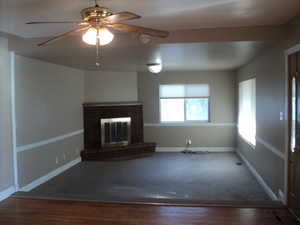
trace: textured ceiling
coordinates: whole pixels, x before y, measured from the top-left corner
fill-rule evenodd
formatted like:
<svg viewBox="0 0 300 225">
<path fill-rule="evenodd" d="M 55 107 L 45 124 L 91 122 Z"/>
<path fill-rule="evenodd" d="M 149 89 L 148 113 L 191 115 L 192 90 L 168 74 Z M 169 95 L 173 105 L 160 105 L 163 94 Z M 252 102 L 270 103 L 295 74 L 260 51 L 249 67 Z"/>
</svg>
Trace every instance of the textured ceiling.
<svg viewBox="0 0 300 225">
<path fill-rule="evenodd" d="M 251 26 L 274 25 L 285 23 L 299 12 L 300 4 L 300 0 L 103 0 L 99 3 L 112 9 L 116 12 L 123 11 L 130 11 L 142 15 L 141 19 L 129 23 L 168 30 L 215 27 L 234 27 Z M 9 33 L 24 37 L 39 37 L 48 36 L 62 32 L 72 27 L 68 25 L 50 25 L 46 26 L 40 25 L 25 25 L 25 22 L 36 20 L 76 20 L 80 19 L 80 9 L 94 5 L 94 0 L 0 0 L 0 31 Z"/>
<path fill-rule="evenodd" d="M 268 47 L 273 42 L 256 42 L 252 41 L 238 42 L 226 42 L 194 43 L 156 44 L 146 45 L 139 44 L 127 45 L 117 45 L 123 40 L 128 38 L 120 35 L 116 41 L 110 45 L 106 46 L 101 49 L 101 70 L 126 71 L 146 71 L 146 63 L 158 62 L 162 62 L 164 66 L 164 70 L 230 70 L 238 68 L 247 62 L 264 48 Z M 58 64 L 70 66 L 76 68 L 90 70 L 96 70 L 95 63 L 95 48 L 82 43 L 80 36 L 75 36 L 50 46 L 41 48 L 36 46 L 36 40 L 28 40 L 25 42 L 18 41 L 10 42 L 10 48 L 18 54 L 51 62 Z"/>
<path fill-rule="evenodd" d="M 99 3 L 116 11 L 130 11 L 143 16 L 138 20 L 129 21 L 132 24 L 171 31 L 177 30 L 170 38 L 161 42 L 156 40 L 147 45 L 142 45 L 135 34 L 117 33 L 114 41 L 109 45 L 101 49 L 102 61 L 102 69 L 120 71 L 142 71 L 146 69 L 145 64 L 157 61 L 162 61 L 165 70 L 219 70 L 236 69 L 247 62 L 264 48 L 268 47 L 270 43 L 263 38 L 279 36 L 277 34 L 285 33 L 275 27 L 275 33 L 268 28 L 264 30 L 256 29 L 246 31 L 238 28 L 234 31 L 226 28 L 231 27 L 254 27 L 274 26 L 286 23 L 300 12 L 300 0 L 103 0 Z M 70 30 L 74 26 L 66 25 L 24 25 L 29 21 L 45 21 L 76 20 L 80 19 L 80 9 L 94 5 L 94 0 L 0 0 L 0 31 L 16 36 L 10 38 L 10 48 L 19 54 L 81 69 L 95 70 L 95 49 L 82 43 L 79 36 L 72 36 L 65 40 L 58 41 L 47 47 L 39 48 L 36 44 L 48 37 Z M 201 29 L 196 33 L 188 31 L 177 32 L 182 29 Z M 202 28 L 217 28 L 209 31 Z M 204 40 L 213 42 L 207 43 L 200 43 Z M 261 35 L 261 39 L 252 37 Z"/>
</svg>

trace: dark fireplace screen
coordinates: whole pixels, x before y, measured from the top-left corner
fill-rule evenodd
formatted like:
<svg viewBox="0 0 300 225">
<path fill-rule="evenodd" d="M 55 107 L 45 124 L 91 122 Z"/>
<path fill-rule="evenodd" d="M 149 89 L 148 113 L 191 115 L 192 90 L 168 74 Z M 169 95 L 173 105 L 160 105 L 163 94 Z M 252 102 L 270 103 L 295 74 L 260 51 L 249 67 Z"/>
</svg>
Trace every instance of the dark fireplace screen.
<svg viewBox="0 0 300 225">
<path fill-rule="evenodd" d="M 129 145 L 130 141 L 131 120 L 131 118 L 129 117 L 124 117 L 122 118 L 116 118 L 102 119 L 100 120 L 101 124 L 101 141 L 102 147 L 117 146 Z"/>
</svg>

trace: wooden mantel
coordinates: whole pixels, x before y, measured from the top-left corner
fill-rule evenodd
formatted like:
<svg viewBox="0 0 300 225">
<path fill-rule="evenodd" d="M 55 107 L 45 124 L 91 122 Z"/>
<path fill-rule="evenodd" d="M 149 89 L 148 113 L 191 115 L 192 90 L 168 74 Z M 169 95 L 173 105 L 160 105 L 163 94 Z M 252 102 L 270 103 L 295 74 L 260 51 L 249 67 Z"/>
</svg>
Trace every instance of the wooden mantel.
<svg viewBox="0 0 300 225">
<path fill-rule="evenodd" d="M 129 157 L 135 155 L 139 155 L 147 153 L 154 153 L 156 144 L 154 143 L 144 143 L 143 131 L 144 127 L 143 122 L 143 104 L 137 101 L 135 102 L 105 102 L 85 103 L 83 104 L 84 126 L 84 149 L 81 153 L 82 160 L 103 160 L 114 157 Z M 110 118 L 118 118 L 122 117 L 131 117 L 131 137 L 129 146 L 115 147 L 102 147 L 101 138 L 101 127 L 100 120 Z"/>
<path fill-rule="evenodd" d="M 134 101 L 129 101 L 127 102 L 104 102 L 88 103 L 83 103 L 83 107 L 101 107 L 118 106 L 136 106 L 140 105 L 141 106 L 143 105 L 142 102 Z"/>
</svg>

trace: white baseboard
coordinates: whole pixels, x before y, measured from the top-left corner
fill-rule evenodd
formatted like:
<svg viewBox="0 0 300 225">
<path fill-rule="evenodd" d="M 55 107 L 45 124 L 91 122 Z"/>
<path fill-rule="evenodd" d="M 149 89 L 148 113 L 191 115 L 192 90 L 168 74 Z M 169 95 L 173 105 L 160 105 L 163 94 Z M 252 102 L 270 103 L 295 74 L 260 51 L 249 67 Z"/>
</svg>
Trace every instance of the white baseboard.
<svg viewBox="0 0 300 225">
<path fill-rule="evenodd" d="M 187 149 L 192 151 L 199 152 L 232 152 L 236 150 L 235 148 L 231 147 L 190 147 Z M 186 149 L 185 147 L 156 147 L 156 152 L 180 152 Z"/>
<path fill-rule="evenodd" d="M 13 186 L 10 187 L 0 192 L 0 201 L 1 201 L 7 198 L 14 193 L 15 193 L 15 187 Z"/>
<path fill-rule="evenodd" d="M 285 205 L 287 205 L 287 200 L 285 196 L 285 195 L 281 189 L 279 189 L 278 194 L 279 197 L 277 198 Z"/>
<path fill-rule="evenodd" d="M 79 156 L 78 158 L 68 163 L 63 166 L 58 168 L 43 176 L 39 178 L 27 185 L 21 188 L 20 187 L 20 191 L 22 191 L 26 192 L 30 191 L 36 187 L 46 182 L 56 176 L 68 169 L 72 167 L 80 162 L 81 162 L 81 158 Z"/>
<path fill-rule="evenodd" d="M 245 157 L 246 156 L 242 155 L 238 150 L 237 153 L 239 155 L 246 165 L 255 178 L 272 200 L 277 201 L 279 200 L 275 193 L 272 190 L 263 179 L 250 163 Z"/>
</svg>

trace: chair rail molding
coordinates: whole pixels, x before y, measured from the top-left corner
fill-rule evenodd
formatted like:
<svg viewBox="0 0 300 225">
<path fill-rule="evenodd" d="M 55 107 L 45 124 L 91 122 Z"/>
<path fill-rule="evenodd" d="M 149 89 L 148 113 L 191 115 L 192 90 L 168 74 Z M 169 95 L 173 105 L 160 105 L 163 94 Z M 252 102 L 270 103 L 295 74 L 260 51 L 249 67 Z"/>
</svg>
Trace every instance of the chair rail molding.
<svg viewBox="0 0 300 225">
<path fill-rule="evenodd" d="M 256 137 L 256 141 L 262 145 L 267 149 L 274 153 L 275 154 L 279 157 L 283 159 L 284 161 L 285 159 L 285 154 L 281 151 L 266 141 L 259 137 Z"/>
<path fill-rule="evenodd" d="M 83 134 L 83 129 L 82 129 L 69 133 L 59 136 L 45 140 L 33 143 L 28 145 L 18 146 L 17 148 L 17 152 L 20 152 L 30 150 L 36 148 L 53 143 L 63 140 L 67 138 L 68 138 L 81 134 Z"/>
</svg>

